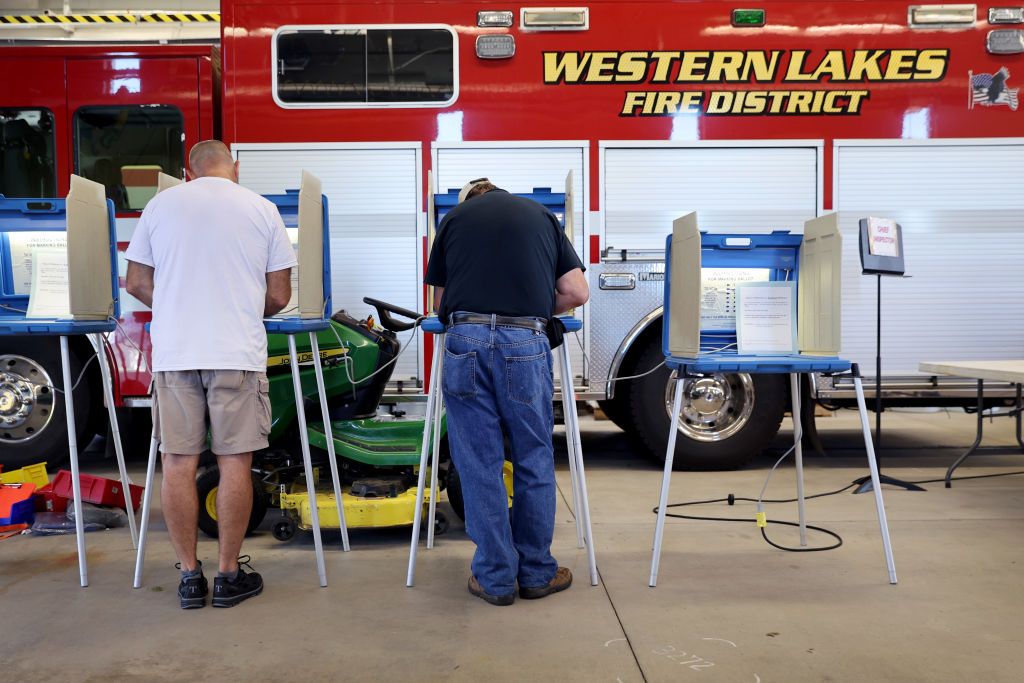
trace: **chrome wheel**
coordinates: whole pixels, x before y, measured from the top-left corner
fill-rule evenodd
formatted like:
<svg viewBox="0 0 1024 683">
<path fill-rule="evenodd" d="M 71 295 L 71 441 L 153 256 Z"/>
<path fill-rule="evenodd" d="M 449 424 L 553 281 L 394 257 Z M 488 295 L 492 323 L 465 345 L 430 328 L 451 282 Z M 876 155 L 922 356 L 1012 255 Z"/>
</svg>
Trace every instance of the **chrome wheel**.
<svg viewBox="0 0 1024 683">
<path fill-rule="evenodd" d="M 754 391 L 753 380 L 749 374 L 715 373 L 685 380 L 679 426 L 680 432 L 688 438 L 703 442 L 712 442 L 724 440 L 739 432 L 750 420 L 754 404 Z M 665 395 L 665 410 L 671 420 L 672 415 L 675 372 L 666 384 Z"/>
<path fill-rule="evenodd" d="M 52 385 L 52 380 L 43 367 L 31 359 L 16 355 L 0 355 L 0 441 L 13 443 L 26 442 L 43 432 L 52 418 L 54 398 L 54 392 L 48 387 Z"/>
</svg>

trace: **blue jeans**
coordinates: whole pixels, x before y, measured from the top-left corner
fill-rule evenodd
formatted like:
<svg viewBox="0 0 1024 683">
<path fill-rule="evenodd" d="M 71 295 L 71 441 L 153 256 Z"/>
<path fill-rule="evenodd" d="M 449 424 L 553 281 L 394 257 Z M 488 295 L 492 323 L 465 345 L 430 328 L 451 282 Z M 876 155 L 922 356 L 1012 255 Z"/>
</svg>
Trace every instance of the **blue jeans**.
<svg viewBox="0 0 1024 683">
<path fill-rule="evenodd" d="M 452 325 L 446 335 L 442 380 L 450 447 L 455 466 L 459 472 L 465 505 L 467 533 L 477 546 L 471 569 L 483 589 L 491 595 L 505 595 L 514 592 L 517 579 L 520 586 L 537 587 L 547 584 L 554 576 L 558 565 L 549 551 L 554 529 L 556 498 L 553 458 L 553 386 L 550 347 L 545 334 L 522 328 L 471 324 Z M 514 501 L 510 516 L 502 473 L 507 436 L 514 473 Z"/>
</svg>

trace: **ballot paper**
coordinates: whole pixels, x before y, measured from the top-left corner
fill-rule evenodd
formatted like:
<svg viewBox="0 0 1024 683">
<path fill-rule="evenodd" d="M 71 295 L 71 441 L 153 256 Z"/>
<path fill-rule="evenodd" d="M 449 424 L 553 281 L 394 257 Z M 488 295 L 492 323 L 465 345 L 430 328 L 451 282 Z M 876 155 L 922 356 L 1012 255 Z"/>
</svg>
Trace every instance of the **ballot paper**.
<svg viewBox="0 0 1024 683">
<path fill-rule="evenodd" d="M 67 249 L 55 248 L 37 248 L 32 250 L 32 272 L 27 313 L 27 318 L 71 318 L 70 307 L 68 263 Z"/>
<path fill-rule="evenodd" d="M 771 272 L 766 268 L 702 268 L 701 277 L 700 327 L 704 330 L 725 329 L 734 329 L 736 321 L 736 287 L 741 283 L 761 281 L 768 281 Z"/>
<path fill-rule="evenodd" d="M 24 231 L 8 233 L 8 238 L 10 250 L 13 282 L 13 295 L 29 295 L 32 285 L 32 256 L 33 250 L 41 248 L 67 249 L 66 233 L 62 231 Z"/>
<path fill-rule="evenodd" d="M 869 253 L 874 256 L 893 257 L 899 257 L 898 225 L 892 219 L 874 218 L 868 218 L 868 229 Z"/>
<path fill-rule="evenodd" d="M 737 309 L 736 324 L 738 353 L 742 355 L 784 355 L 796 353 L 796 288 L 794 282 L 759 282 L 742 284 L 737 287 Z"/>
</svg>

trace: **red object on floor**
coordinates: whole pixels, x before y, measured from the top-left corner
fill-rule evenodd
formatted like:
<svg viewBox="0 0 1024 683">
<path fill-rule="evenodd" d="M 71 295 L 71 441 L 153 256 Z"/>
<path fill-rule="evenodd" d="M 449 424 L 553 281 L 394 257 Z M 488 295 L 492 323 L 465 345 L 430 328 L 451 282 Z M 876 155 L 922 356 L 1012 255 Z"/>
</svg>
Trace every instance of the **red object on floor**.
<svg viewBox="0 0 1024 683">
<path fill-rule="evenodd" d="M 68 502 L 68 498 L 58 495 L 54 492 L 52 482 L 43 487 L 36 490 L 35 495 L 35 510 L 38 512 L 52 512 L 61 513 L 66 511 Z"/>
<path fill-rule="evenodd" d="M 34 503 L 32 499 L 36 486 L 32 483 L 23 483 L 12 485 L 0 485 L 0 526 L 30 524 L 34 521 Z"/>
<path fill-rule="evenodd" d="M 92 503 L 98 505 L 126 509 L 120 481 L 84 474 L 80 474 L 80 479 L 83 502 Z M 73 498 L 73 491 L 71 473 L 67 470 L 59 470 L 51 484 L 54 495 L 67 499 Z M 130 489 L 132 502 L 135 509 L 139 508 L 144 490 L 142 486 L 131 485 Z"/>
</svg>

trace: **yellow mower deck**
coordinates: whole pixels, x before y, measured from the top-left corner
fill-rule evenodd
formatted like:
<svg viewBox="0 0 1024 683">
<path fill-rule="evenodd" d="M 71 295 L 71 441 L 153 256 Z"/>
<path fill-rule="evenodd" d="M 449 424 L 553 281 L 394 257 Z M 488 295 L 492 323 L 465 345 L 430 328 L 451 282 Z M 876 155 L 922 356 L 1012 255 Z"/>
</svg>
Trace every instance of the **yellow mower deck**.
<svg viewBox="0 0 1024 683">
<path fill-rule="evenodd" d="M 380 528 L 412 525 L 416 500 L 416 488 L 410 488 L 394 497 L 366 498 L 352 495 L 349 489 L 343 489 L 342 496 L 347 528 Z M 298 528 L 308 530 L 312 528 L 311 509 L 308 493 L 302 486 L 296 486 L 293 491 L 280 494 L 280 509 L 293 515 Z M 316 501 L 321 528 L 330 529 L 340 528 L 334 491 L 316 491 Z M 506 461 L 503 470 L 503 476 L 511 508 L 512 494 L 512 464 Z M 424 494 L 424 505 L 428 504 L 430 499 L 429 485 Z M 429 471 L 426 477 L 429 483 Z"/>
</svg>

